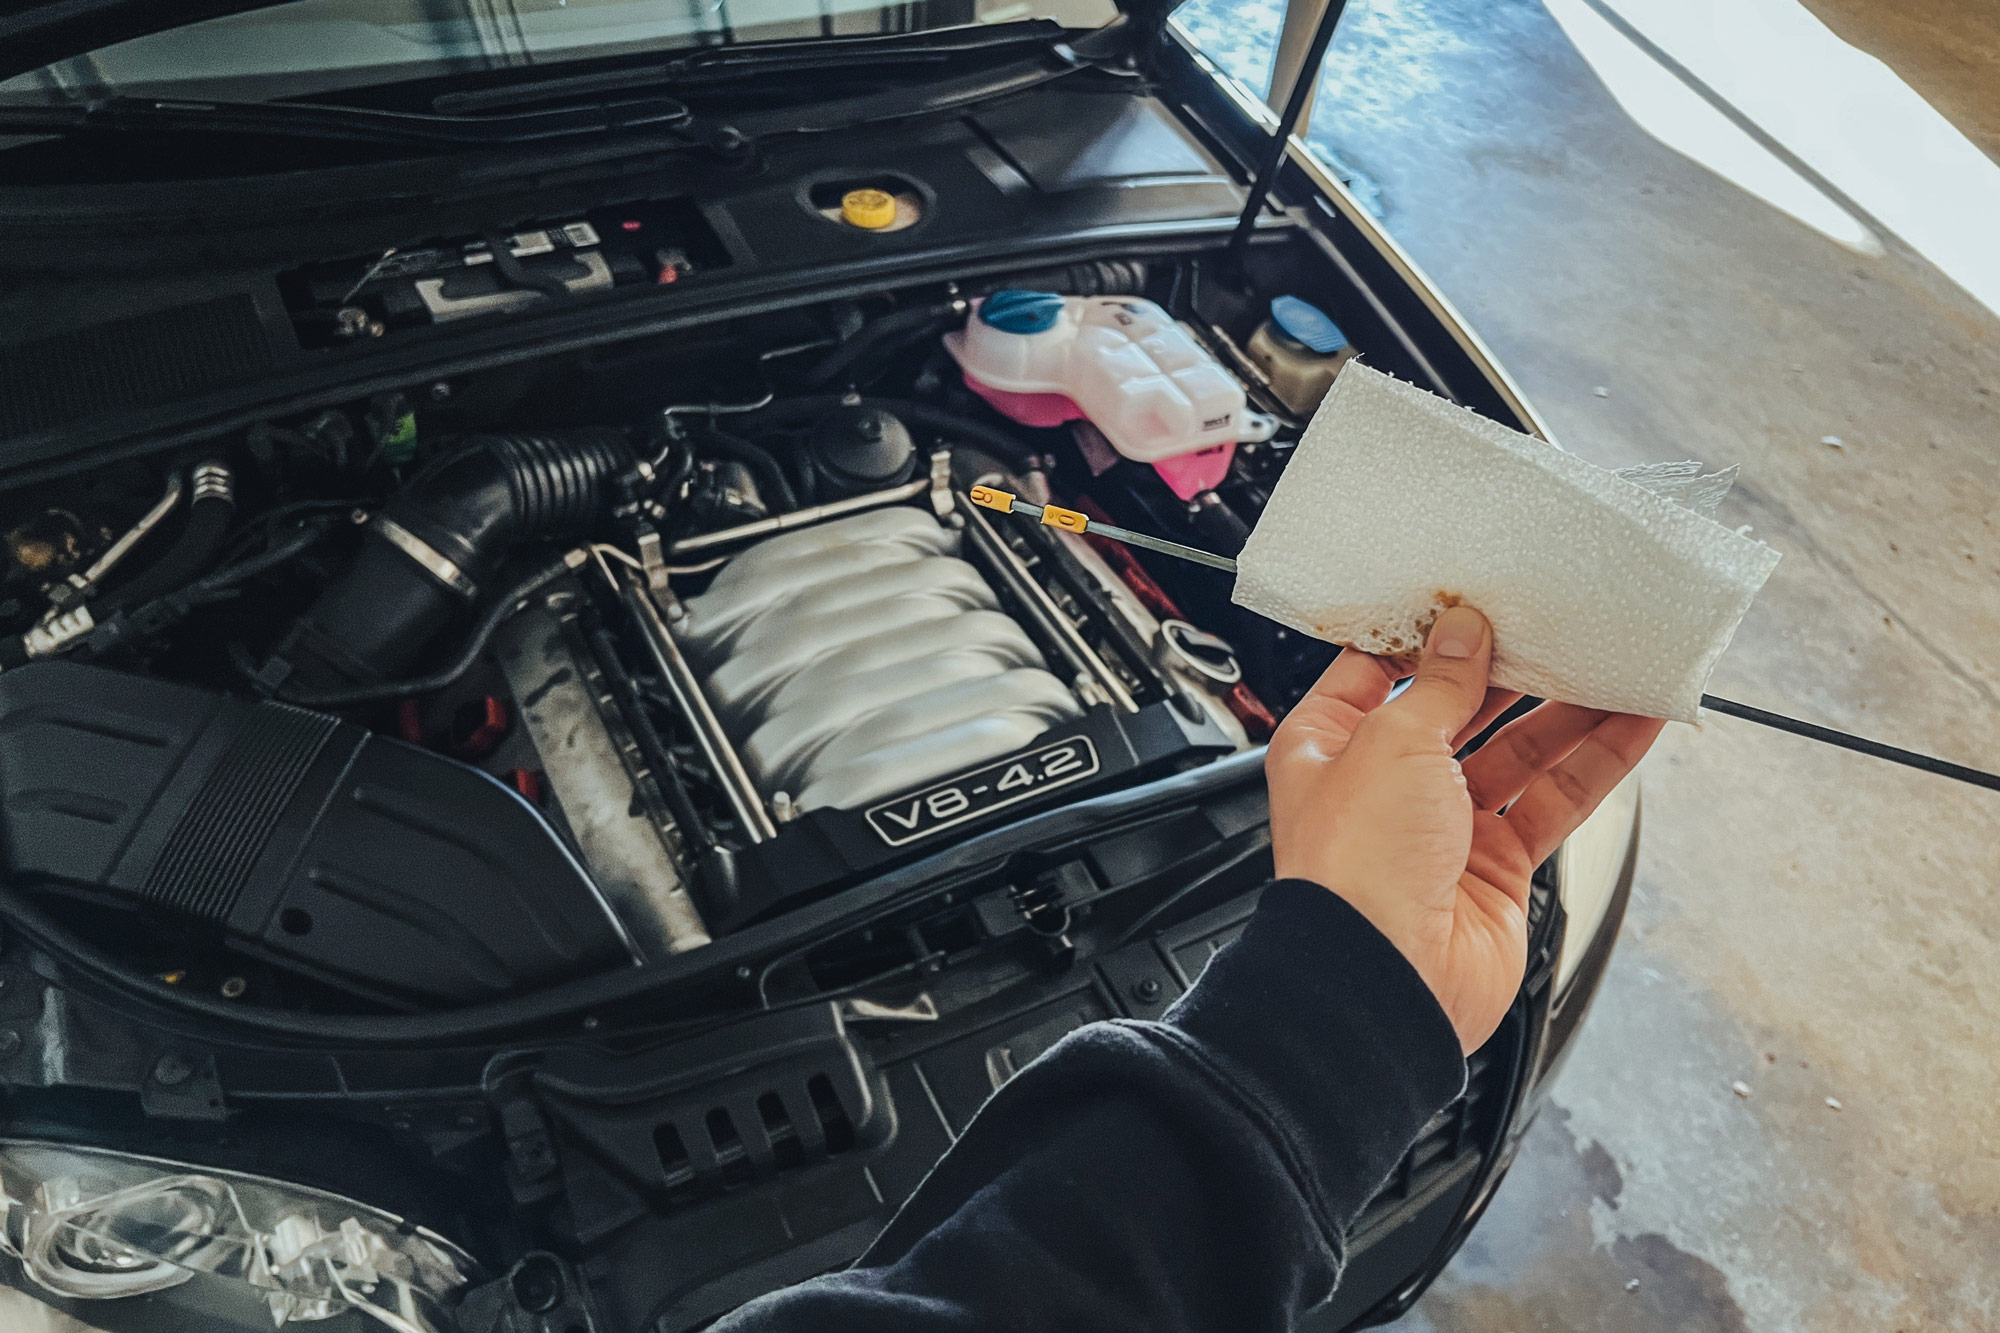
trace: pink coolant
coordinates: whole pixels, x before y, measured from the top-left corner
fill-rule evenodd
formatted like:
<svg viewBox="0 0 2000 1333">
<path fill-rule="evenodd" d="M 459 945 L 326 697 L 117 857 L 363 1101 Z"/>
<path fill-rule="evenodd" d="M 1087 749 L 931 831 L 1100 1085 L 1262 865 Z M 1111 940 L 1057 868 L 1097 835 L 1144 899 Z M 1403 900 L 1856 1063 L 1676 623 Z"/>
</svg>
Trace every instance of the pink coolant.
<svg viewBox="0 0 2000 1333">
<path fill-rule="evenodd" d="M 965 384 L 1003 415 L 1031 428 L 1051 428 L 1074 420 L 1087 419 L 1087 415 L 1073 399 L 1061 393 L 1012 392 L 986 385 L 969 372 L 964 373 Z M 1236 447 L 1234 441 L 1155 461 L 1152 465 L 1177 498 L 1185 501 L 1220 484 L 1227 475 Z"/>
</svg>

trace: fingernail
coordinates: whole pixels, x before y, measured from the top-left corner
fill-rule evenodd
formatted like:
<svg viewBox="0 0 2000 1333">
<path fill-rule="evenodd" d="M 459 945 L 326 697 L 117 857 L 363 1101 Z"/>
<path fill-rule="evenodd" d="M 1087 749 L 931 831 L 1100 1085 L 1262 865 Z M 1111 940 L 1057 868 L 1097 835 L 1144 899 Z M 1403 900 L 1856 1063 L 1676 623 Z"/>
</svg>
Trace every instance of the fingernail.
<svg viewBox="0 0 2000 1333">
<path fill-rule="evenodd" d="M 1462 659 L 1471 657 L 1479 650 L 1484 634 L 1484 622 L 1479 613 L 1468 607 L 1453 607 L 1445 610 L 1436 621 L 1428 641 L 1430 648 L 1436 655 L 1447 658 Z"/>
</svg>

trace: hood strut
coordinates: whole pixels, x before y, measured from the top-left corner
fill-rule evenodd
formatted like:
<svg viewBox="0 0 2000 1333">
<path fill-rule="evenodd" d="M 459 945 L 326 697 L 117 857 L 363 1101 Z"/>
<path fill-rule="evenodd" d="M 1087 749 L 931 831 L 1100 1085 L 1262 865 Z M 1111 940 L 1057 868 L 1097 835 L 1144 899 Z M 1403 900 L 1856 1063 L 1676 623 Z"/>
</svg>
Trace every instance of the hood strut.
<svg viewBox="0 0 2000 1333">
<path fill-rule="evenodd" d="M 1260 214 L 1282 168 L 1287 149 L 1316 83 L 1331 41 L 1345 7 L 1346 0 L 1327 0 L 1287 97 L 1263 163 L 1253 181 L 1246 203 L 1225 252 L 1224 272 L 1240 276 L 1243 271 L 1243 261 Z"/>
</svg>

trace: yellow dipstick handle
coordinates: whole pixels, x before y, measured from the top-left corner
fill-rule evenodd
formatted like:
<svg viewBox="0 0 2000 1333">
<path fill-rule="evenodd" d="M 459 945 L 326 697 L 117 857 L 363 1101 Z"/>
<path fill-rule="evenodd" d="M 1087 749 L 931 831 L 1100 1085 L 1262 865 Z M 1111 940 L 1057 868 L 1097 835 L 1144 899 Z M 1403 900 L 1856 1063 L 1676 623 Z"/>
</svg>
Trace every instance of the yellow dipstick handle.
<svg viewBox="0 0 2000 1333">
<path fill-rule="evenodd" d="M 976 485 L 970 488 L 969 496 L 976 505 L 1009 513 L 1015 513 L 1078 536 L 1085 533 L 1231 573 L 1236 571 L 1235 560 L 1107 523 L 1094 523 L 1086 514 L 1052 505 L 1037 505 L 1021 501 L 1011 493 L 990 486 Z"/>
<path fill-rule="evenodd" d="M 1076 534 L 1083 534 L 1089 526 L 1089 520 L 1086 514 L 1048 504 L 1042 508 L 1041 520 L 1043 524 Z"/>
</svg>

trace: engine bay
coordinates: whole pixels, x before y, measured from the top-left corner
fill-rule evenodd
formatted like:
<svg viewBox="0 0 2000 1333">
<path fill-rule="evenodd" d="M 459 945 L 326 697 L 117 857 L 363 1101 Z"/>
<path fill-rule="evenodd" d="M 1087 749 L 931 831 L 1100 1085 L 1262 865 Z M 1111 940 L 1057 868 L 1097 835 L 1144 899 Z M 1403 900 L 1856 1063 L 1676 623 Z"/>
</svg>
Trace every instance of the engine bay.
<svg viewBox="0 0 2000 1333">
<path fill-rule="evenodd" d="M 1203 256 L 1110 260 L 787 309 L 438 380 L 15 490 L 0 517 L 0 778 L 7 876 L 55 920 L 134 970 L 238 1004 L 354 1014 L 453 1008 L 620 967 L 656 965 L 1036 811 L 1236 754 L 1261 742 L 1332 652 L 1232 607 L 1227 576 L 1050 527 L 999 523 L 965 499 L 981 483 L 1233 556 L 1347 348 L 1336 321 L 1288 291 L 1203 295 Z"/>
</svg>

